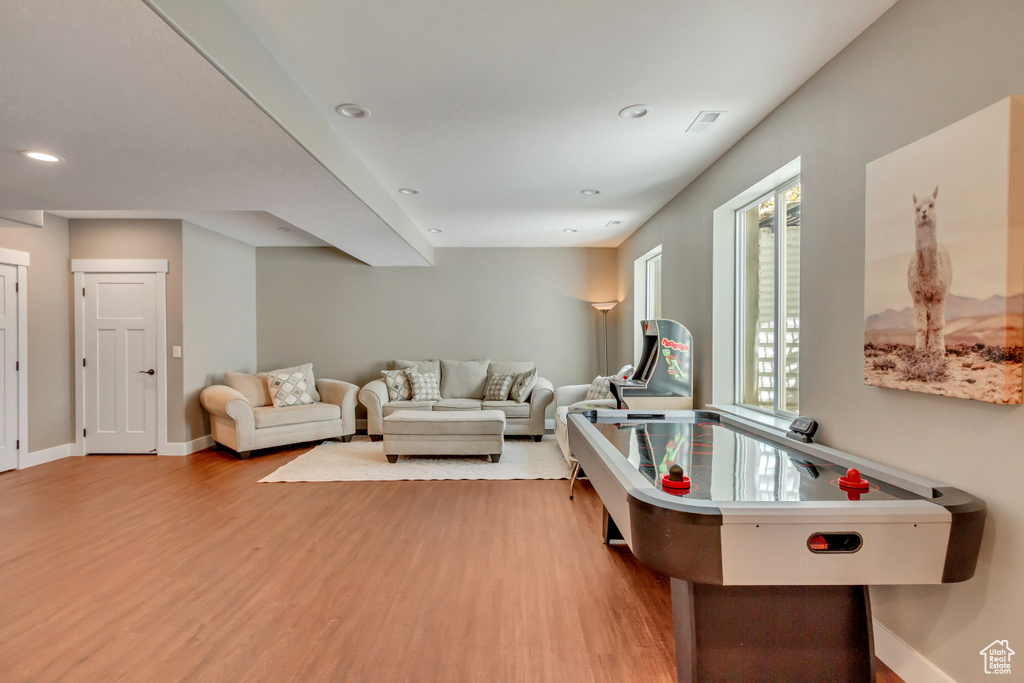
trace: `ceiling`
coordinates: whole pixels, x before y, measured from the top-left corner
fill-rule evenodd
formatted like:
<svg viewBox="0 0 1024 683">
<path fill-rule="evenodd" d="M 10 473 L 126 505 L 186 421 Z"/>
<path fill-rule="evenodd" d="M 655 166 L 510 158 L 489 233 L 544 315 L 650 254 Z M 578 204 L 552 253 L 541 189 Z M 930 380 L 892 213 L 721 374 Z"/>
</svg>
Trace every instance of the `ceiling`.
<svg viewBox="0 0 1024 683">
<path fill-rule="evenodd" d="M 624 0 L 369 2 L 254 0 L 112 0 L 7 0 L 0 29 L 0 208 L 44 209 L 68 216 L 180 217 L 255 244 L 331 244 L 374 266 L 431 264 L 433 246 L 617 246 L 884 12 L 896 0 L 774 0 L 768 12 L 760 0 Z M 48 167 L 23 159 L 17 150 L 46 148 L 68 160 Z M 684 132 L 702 110 L 726 111 L 707 134 Z M 357 103 L 371 110 L 368 119 L 347 119 L 334 111 L 341 103 Z M 619 109 L 643 103 L 651 110 L 643 119 L 622 119 Z M 420 190 L 413 197 L 397 193 L 402 186 Z"/>
</svg>

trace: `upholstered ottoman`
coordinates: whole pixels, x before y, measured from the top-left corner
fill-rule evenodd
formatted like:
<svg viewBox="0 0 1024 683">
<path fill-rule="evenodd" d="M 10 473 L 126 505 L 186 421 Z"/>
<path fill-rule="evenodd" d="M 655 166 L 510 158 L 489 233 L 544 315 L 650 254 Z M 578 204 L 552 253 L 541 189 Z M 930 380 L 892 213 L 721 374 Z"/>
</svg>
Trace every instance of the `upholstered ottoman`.
<svg viewBox="0 0 1024 683">
<path fill-rule="evenodd" d="M 389 462 L 396 463 L 399 455 L 489 455 L 492 462 L 498 462 L 502 453 L 505 416 L 501 410 L 463 411 L 426 411 L 398 410 L 383 418 L 383 442 L 384 452 Z"/>
</svg>

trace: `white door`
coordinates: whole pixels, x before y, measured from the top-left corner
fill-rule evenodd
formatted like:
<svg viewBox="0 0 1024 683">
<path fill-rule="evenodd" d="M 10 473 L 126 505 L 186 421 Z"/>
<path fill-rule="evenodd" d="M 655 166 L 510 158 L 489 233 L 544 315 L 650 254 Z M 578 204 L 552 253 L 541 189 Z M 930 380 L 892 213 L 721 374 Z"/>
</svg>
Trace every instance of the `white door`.
<svg viewBox="0 0 1024 683">
<path fill-rule="evenodd" d="M 18 319 L 16 287 L 18 267 L 4 264 L 0 266 L 0 390 L 0 433 L 0 471 L 18 468 L 18 451 L 17 447 L 18 427 L 18 383 L 17 379 L 18 337 Z"/>
<path fill-rule="evenodd" d="M 155 453 L 157 446 L 157 404 L 156 275 L 151 273 L 85 273 L 84 278 L 84 351 L 85 441 L 87 453 Z"/>
</svg>

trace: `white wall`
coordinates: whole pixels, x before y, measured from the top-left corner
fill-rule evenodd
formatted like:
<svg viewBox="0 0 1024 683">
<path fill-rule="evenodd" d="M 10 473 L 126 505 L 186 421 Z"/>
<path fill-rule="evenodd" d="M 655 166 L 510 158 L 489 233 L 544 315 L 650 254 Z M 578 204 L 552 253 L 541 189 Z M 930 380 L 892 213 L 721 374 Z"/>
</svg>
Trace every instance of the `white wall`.
<svg viewBox="0 0 1024 683">
<path fill-rule="evenodd" d="M 685 324 L 694 335 L 696 403 L 711 400 L 711 350 L 728 351 L 733 339 L 712 336 L 712 216 L 715 209 L 798 156 L 802 161 L 801 412 L 820 420 L 820 442 L 944 481 L 984 498 L 990 509 L 977 575 L 969 582 L 953 585 L 872 588 L 875 618 L 956 680 L 983 680 L 980 650 L 998 637 L 1020 652 L 1024 644 L 1024 523 L 1024 409 L 865 386 L 863 380 L 865 164 L 1010 95 L 1024 94 L 1024 1 L 901 0 L 897 4 L 620 247 L 618 261 L 621 305 L 613 311 L 617 323 L 615 364 L 628 360 L 632 344 L 632 261 L 659 243 L 663 244 L 663 313 Z M 1018 680 L 1024 680 L 1024 658 L 1014 662 Z"/>
<path fill-rule="evenodd" d="M 601 316 L 589 303 L 610 300 L 615 292 L 614 249 L 436 248 L 434 267 L 370 267 L 338 251 L 324 248 L 261 248 L 257 250 L 258 344 L 260 371 L 312 361 L 315 375 L 345 380 L 360 385 L 378 377 L 387 360 L 395 358 L 487 359 L 502 361 L 535 361 L 540 375 L 559 385 L 590 382 L 600 369 Z"/>
<path fill-rule="evenodd" d="M 74 393 L 71 292 L 68 232 L 68 220 L 45 213 L 42 227 L 7 227 L 0 229 L 0 247 L 28 252 L 31 264 L 28 269 L 28 418 L 29 448 L 34 452 L 74 442 Z"/>
<path fill-rule="evenodd" d="M 224 371 L 254 372 L 256 368 L 256 339 L 255 248 L 185 221 L 182 229 L 183 293 L 183 376 L 186 430 L 185 441 L 191 441 L 210 433 L 209 417 L 201 408 L 198 397 L 203 387 L 223 382 Z"/>
</svg>

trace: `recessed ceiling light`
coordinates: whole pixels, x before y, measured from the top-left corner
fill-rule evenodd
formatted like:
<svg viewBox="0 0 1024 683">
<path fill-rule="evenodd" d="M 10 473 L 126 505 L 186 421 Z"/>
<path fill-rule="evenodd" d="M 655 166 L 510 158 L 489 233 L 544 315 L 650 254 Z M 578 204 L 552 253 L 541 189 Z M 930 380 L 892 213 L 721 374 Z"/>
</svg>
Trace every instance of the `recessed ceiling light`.
<svg viewBox="0 0 1024 683">
<path fill-rule="evenodd" d="M 420 194 L 418 190 L 411 188 L 399 188 L 399 193 L 406 195 L 415 195 Z"/>
<path fill-rule="evenodd" d="M 600 191 L 596 189 L 583 189 L 580 193 L 586 196 L 593 196 L 601 193 L 600 192 Z"/>
<path fill-rule="evenodd" d="M 443 231 L 442 229 L 432 228 L 427 230 L 431 233 L 442 233 Z"/>
<path fill-rule="evenodd" d="M 636 119 L 644 117 L 650 112 L 650 108 L 646 105 L 640 104 L 631 105 L 623 109 L 619 112 L 619 117 L 626 119 Z"/>
<path fill-rule="evenodd" d="M 54 163 L 64 161 L 61 157 L 43 152 L 26 150 L 21 152 L 22 155 L 28 158 L 40 161 Z"/>
<path fill-rule="evenodd" d="M 336 106 L 336 111 L 343 116 L 354 119 L 359 119 L 368 118 L 370 115 L 370 111 L 363 106 L 349 103 Z"/>
<path fill-rule="evenodd" d="M 570 228 L 566 228 L 562 230 L 564 231 L 562 232 L 569 233 L 575 233 L 579 231 L 576 229 Z"/>
<path fill-rule="evenodd" d="M 614 227 L 618 226 L 623 222 L 620 220 L 612 220 L 607 223 L 607 227 Z"/>
</svg>

